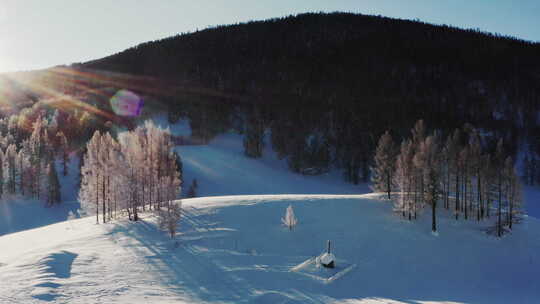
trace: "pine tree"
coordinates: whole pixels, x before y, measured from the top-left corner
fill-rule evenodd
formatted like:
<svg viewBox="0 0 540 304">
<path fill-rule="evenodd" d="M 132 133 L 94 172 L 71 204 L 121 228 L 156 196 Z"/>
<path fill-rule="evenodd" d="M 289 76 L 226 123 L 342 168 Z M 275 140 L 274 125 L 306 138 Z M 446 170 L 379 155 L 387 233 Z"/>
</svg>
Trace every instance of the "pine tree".
<svg viewBox="0 0 540 304">
<path fill-rule="evenodd" d="M 529 153 L 526 153 L 523 162 L 523 176 L 524 184 L 526 185 L 530 185 L 531 177 L 530 175 L 531 163 L 529 156 Z"/>
<path fill-rule="evenodd" d="M 244 152 L 246 156 L 254 158 L 258 158 L 262 156 L 264 145 L 264 125 L 262 119 L 256 110 L 255 112 L 249 116 L 245 125 L 244 134 L 243 144 L 244 148 Z"/>
<path fill-rule="evenodd" d="M 175 151 L 173 152 L 176 166 L 177 170 L 180 180 L 182 180 L 183 172 L 183 163 L 182 163 L 180 155 Z"/>
<path fill-rule="evenodd" d="M 69 153 L 68 148 L 69 150 L 67 139 L 64 134 L 64 133 L 60 131 L 56 135 L 57 138 L 59 142 L 59 152 L 61 157 L 62 163 L 62 172 L 63 176 L 67 176 L 68 174 Z"/>
<path fill-rule="evenodd" d="M 396 163 L 396 147 L 390 134 L 387 130 L 379 139 L 374 158 L 375 165 L 372 169 L 372 182 L 374 183 L 373 188 L 375 192 L 386 192 L 389 200 L 391 197 L 392 185 L 394 172 Z"/>
<path fill-rule="evenodd" d="M 47 200 L 47 205 L 50 206 L 61 202 L 61 196 L 60 185 L 56 169 L 53 161 L 47 167 L 47 193 L 48 191 Z"/>
<path fill-rule="evenodd" d="M 193 179 L 192 183 L 188 189 L 187 196 L 188 198 L 192 198 L 197 196 L 197 192 L 198 184 L 196 179 Z"/>
<path fill-rule="evenodd" d="M 529 171 L 530 177 L 529 184 L 531 185 L 540 184 L 540 170 L 538 170 L 536 157 L 534 153 L 532 155 L 531 153 L 530 163 L 530 167 Z"/>
</svg>

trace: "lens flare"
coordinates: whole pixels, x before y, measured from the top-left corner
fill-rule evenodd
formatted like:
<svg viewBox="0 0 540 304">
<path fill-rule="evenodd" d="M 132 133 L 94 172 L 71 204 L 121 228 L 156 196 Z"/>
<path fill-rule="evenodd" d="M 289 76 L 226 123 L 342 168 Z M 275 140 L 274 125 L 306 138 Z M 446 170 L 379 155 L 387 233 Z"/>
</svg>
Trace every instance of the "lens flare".
<svg viewBox="0 0 540 304">
<path fill-rule="evenodd" d="M 142 109 L 143 103 L 142 99 L 136 94 L 128 90 L 119 90 L 110 100 L 111 106 L 115 114 L 121 116 L 129 116 L 131 117 L 140 115 Z"/>
</svg>

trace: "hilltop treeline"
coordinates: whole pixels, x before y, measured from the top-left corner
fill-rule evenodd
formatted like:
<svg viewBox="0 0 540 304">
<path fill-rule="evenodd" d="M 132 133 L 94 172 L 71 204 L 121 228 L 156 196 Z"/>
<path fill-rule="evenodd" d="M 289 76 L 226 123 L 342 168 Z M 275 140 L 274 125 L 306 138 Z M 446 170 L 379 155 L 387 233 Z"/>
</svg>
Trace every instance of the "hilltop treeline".
<svg viewBox="0 0 540 304">
<path fill-rule="evenodd" d="M 483 32 L 411 21 L 346 13 L 313 13 L 211 28 L 142 44 L 111 56 L 42 74 L 39 88 L 50 87 L 92 106 L 95 129 L 109 121 L 116 122 L 108 100 L 117 90 L 128 89 L 144 97 L 146 113 L 157 108 L 167 110 L 171 123 L 182 117 L 190 119 L 194 137 L 206 143 L 216 135 L 232 128 L 244 134 L 245 155 L 260 158 L 264 145 L 271 145 L 280 157 L 286 158 L 292 171 L 306 174 L 318 174 L 332 167 L 340 167 L 346 179 L 354 183 L 369 180 L 372 157 L 379 136 L 388 128 L 398 137 L 406 137 L 409 126 L 420 118 L 446 136 L 468 122 L 480 129 L 483 138 L 493 146 L 499 138 L 503 139 L 510 155 L 515 155 L 520 139 L 527 143 L 529 161 L 538 160 L 540 152 L 540 129 L 538 113 L 540 106 L 540 44 Z M 24 90 L 24 94 L 2 96 L 8 98 L 38 99 L 49 96 L 47 91 Z M 76 104 L 82 112 L 89 110 Z"/>
<path fill-rule="evenodd" d="M 539 129 L 536 114 L 540 104 L 540 45 L 510 37 L 447 26 L 437 26 L 419 22 L 345 13 L 309 14 L 217 27 L 142 44 L 109 57 L 83 64 L 78 67 L 157 77 L 203 89 L 223 92 L 227 97 L 215 98 L 197 108 L 191 107 L 190 115 L 201 116 L 210 121 L 205 127 L 211 128 L 215 121 L 230 121 L 232 111 L 223 111 L 204 116 L 214 105 L 232 102 L 238 105 L 246 138 L 246 155 L 259 156 L 261 132 L 271 130 L 272 144 L 279 154 L 288 158 L 292 169 L 299 172 L 321 172 L 329 164 L 344 168 L 346 178 L 354 182 L 367 178 L 370 158 L 378 138 L 388 127 L 401 137 L 417 119 L 424 118 L 432 127 L 448 132 L 468 122 L 506 141 L 511 151 L 515 151 L 518 134 L 527 134 L 533 150 L 537 151 Z M 192 97 L 178 94 L 166 97 L 172 111 L 178 111 Z"/>
</svg>

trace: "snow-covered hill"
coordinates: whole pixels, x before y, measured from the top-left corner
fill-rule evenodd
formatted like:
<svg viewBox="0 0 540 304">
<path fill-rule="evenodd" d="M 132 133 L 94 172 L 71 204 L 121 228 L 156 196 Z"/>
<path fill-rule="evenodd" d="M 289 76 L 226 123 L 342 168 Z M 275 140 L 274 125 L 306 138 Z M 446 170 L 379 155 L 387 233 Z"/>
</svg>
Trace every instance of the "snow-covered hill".
<svg viewBox="0 0 540 304">
<path fill-rule="evenodd" d="M 374 195 L 341 196 L 323 195 L 295 195 L 261 196 L 198 197 L 182 201 L 185 211 L 177 246 L 163 233 L 157 230 L 153 216 L 147 213 L 141 222 L 131 223 L 125 220 L 96 225 L 92 217 L 69 221 L 0 237 L 0 303 L 40 303 L 44 301 L 64 303 L 456 303 L 536 303 L 539 297 L 540 251 L 540 221 L 529 217 L 510 234 L 501 240 L 483 234 L 476 223 L 457 222 L 442 215 L 440 221 L 440 236 L 430 234 L 429 216 L 422 216 L 418 222 L 409 223 L 392 214 L 390 204 Z M 326 240 L 332 240 L 338 268 L 356 264 L 355 268 L 334 282 L 326 284 L 300 272 L 290 272 L 291 268 L 324 251 Z M 300 224 L 291 232 L 280 225 L 280 220 L 289 204 L 293 206 Z"/>
</svg>

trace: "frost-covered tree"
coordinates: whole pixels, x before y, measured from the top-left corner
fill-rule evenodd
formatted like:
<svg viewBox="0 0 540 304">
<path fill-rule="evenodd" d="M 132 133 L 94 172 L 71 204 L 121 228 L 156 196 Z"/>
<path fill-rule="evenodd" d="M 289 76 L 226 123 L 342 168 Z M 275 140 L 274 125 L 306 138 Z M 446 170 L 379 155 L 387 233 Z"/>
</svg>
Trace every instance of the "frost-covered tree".
<svg viewBox="0 0 540 304">
<path fill-rule="evenodd" d="M 391 198 L 391 194 L 393 183 L 393 175 L 395 170 L 396 160 L 396 148 L 392 137 L 387 130 L 380 138 L 375 152 L 374 161 L 375 165 L 372 169 L 372 174 L 373 190 L 377 192 L 386 192 L 389 200 Z"/>
<path fill-rule="evenodd" d="M 461 182 L 462 171 L 462 167 L 460 159 L 461 145 L 461 133 L 459 129 L 456 129 L 449 140 L 450 141 L 447 145 L 449 156 L 450 169 L 451 177 L 452 181 L 450 183 L 449 192 L 453 191 L 454 197 L 454 211 L 455 219 L 458 220 L 461 206 L 460 197 Z"/>
<path fill-rule="evenodd" d="M 496 150 L 493 155 L 483 150 L 480 133 L 469 125 L 465 125 L 466 134 L 464 145 L 461 141 L 461 134 L 459 129 L 447 137 L 444 143 L 438 132 L 421 140 L 424 133 L 422 125 L 418 123 L 412 131 L 415 141 L 405 139 L 402 143 L 396 162 L 393 182 L 400 192 L 394 202 L 394 210 L 401 213 L 405 217 L 409 213 L 409 220 L 423 204 L 432 208 L 432 231 L 437 231 L 437 207 L 440 200 L 444 205 L 445 209 L 449 209 L 451 200 L 455 200 L 455 215 L 457 221 L 461 212 L 466 220 L 475 214 L 477 221 L 489 218 L 492 212 L 492 206 L 496 206 L 496 212 L 497 217 L 489 230 L 500 236 L 520 220 L 522 193 L 521 186 L 511 158 L 506 156 L 501 138 L 497 144 Z"/>
<path fill-rule="evenodd" d="M 482 179 L 481 168 L 483 164 L 482 151 L 480 136 L 476 129 L 472 129 L 469 139 L 470 163 L 471 183 L 472 185 L 471 189 L 470 210 L 475 211 L 476 215 L 477 221 L 480 221 L 481 217 L 481 211 L 483 203 L 482 190 Z"/>
<path fill-rule="evenodd" d="M 505 161 L 504 174 L 506 181 L 506 190 L 507 212 L 506 224 L 507 224 L 509 229 L 512 229 L 514 221 L 518 219 L 521 212 L 522 197 L 521 192 L 521 186 L 518 175 L 514 167 L 513 161 L 511 157 L 507 157 Z"/>
<path fill-rule="evenodd" d="M 177 158 L 173 152 L 173 146 L 169 129 L 163 130 L 154 126 L 150 121 L 134 130 L 119 134 L 117 142 L 108 132 L 101 134 L 98 130 L 87 144 L 87 149 L 81 169 L 81 188 L 79 193 L 80 199 L 87 209 L 92 205 L 96 213 L 96 221 L 99 221 L 99 213 L 100 207 L 103 223 L 113 218 L 119 209 L 127 211 L 129 219 L 137 222 L 139 209 L 160 209 L 162 203 L 166 203 L 167 207 L 179 195 L 181 182 L 178 167 Z"/>
<path fill-rule="evenodd" d="M 47 121 L 39 116 L 33 126 L 33 131 L 29 139 L 23 145 L 29 158 L 30 164 L 33 169 L 30 177 L 31 181 L 30 187 L 32 194 L 39 199 L 43 191 L 43 185 L 46 178 L 46 167 L 49 161 L 53 158 L 52 153 L 52 148 L 50 145 L 47 129 Z"/>
<path fill-rule="evenodd" d="M 81 169 L 81 186 L 79 192 L 79 200 L 86 211 L 90 211 L 92 204 L 94 207 L 96 218 L 96 223 L 99 223 L 99 215 L 100 187 L 99 189 L 100 181 L 100 176 L 101 170 L 99 160 L 99 156 L 101 137 L 101 133 L 97 130 L 87 144 L 87 151 L 84 155 L 84 163 Z"/>
<path fill-rule="evenodd" d="M 174 203 L 170 204 L 166 210 L 162 209 L 158 209 L 158 226 L 163 230 L 167 231 L 172 240 L 175 237 L 182 214 L 181 202 L 177 202 L 179 203 Z"/>
<path fill-rule="evenodd" d="M 462 179 L 461 188 L 461 200 L 460 211 L 464 213 L 464 218 L 468 220 L 468 198 L 470 194 L 469 192 L 470 184 L 470 151 L 468 145 L 460 151 L 459 158 L 458 167 L 461 174 Z"/>
<path fill-rule="evenodd" d="M 432 135 L 420 142 L 413 159 L 414 165 L 421 174 L 424 191 L 420 193 L 423 202 L 431 207 L 432 211 L 432 231 L 437 232 L 436 219 L 436 214 L 437 204 L 441 192 L 440 183 L 440 167 L 441 163 L 440 160 L 439 141 L 437 135 Z"/>
<path fill-rule="evenodd" d="M 295 216 L 294 211 L 292 207 L 292 205 L 289 205 L 286 210 L 286 214 L 285 215 L 281 220 L 283 225 L 287 227 L 289 230 L 293 230 L 293 228 L 297 225 L 298 221 L 296 217 Z"/>
<path fill-rule="evenodd" d="M 15 145 L 11 143 L 6 150 L 3 163 L 4 167 L 5 188 L 5 192 L 11 194 L 15 194 L 17 189 L 17 180 L 20 178 L 19 173 L 21 173 L 17 170 L 18 156 L 17 149 Z"/>
<path fill-rule="evenodd" d="M 394 205 L 394 211 L 401 212 L 403 217 L 407 216 L 410 221 L 415 210 L 415 206 L 413 206 L 414 201 L 412 197 L 414 167 L 413 160 L 414 152 L 413 154 L 412 142 L 409 140 L 404 140 L 401 145 L 400 152 L 396 161 L 396 170 L 394 174 L 394 183 L 399 191 L 399 196 Z"/>
<path fill-rule="evenodd" d="M 497 203 L 498 201 L 497 210 L 497 222 L 496 226 L 497 236 L 501 237 L 503 233 L 503 223 L 502 219 L 504 190 L 504 179 L 505 175 L 502 169 L 504 167 L 505 157 L 505 153 L 502 139 L 500 139 L 497 144 L 495 156 L 495 165 L 497 169 L 496 172 L 496 184 L 497 198 L 498 196 Z"/>
<path fill-rule="evenodd" d="M 482 185 L 481 189 L 484 202 L 482 206 L 481 213 L 481 218 L 488 217 L 489 219 L 490 215 L 491 205 L 494 200 L 495 187 L 496 181 L 496 175 L 495 170 L 493 163 L 492 156 L 489 154 L 484 155 L 480 173 Z"/>
</svg>

